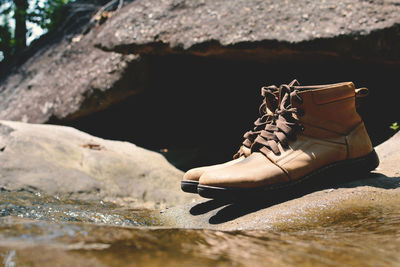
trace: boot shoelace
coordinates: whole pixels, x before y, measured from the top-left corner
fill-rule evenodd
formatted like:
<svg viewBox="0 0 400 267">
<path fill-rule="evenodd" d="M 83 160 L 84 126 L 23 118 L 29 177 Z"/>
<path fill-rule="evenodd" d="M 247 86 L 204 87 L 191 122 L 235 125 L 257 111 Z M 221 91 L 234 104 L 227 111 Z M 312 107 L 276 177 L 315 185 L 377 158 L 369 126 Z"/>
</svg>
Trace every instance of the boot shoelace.
<svg viewBox="0 0 400 267">
<path fill-rule="evenodd" d="M 278 100 L 274 92 L 276 92 L 280 89 L 276 86 L 271 84 L 271 86 L 261 87 L 261 96 L 263 97 L 263 101 L 259 108 L 259 113 L 260 117 L 254 122 L 254 128 L 243 135 L 244 140 L 242 144 L 243 145 L 248 148 L 250 148 L 254 142 L 257 136 L 264 130 L 266 125 L 272 122 L 275 111 L 278 105 Z M 244 153 L 241 149 L 232 157 L 235 159 L 240 157 L 244 155 Z M 272 113 L 268 113 L 268 108 Z"/>
<path fill-rule="evenodd" d="M 265 155 L 271 151 L 276 155 L 280 155 L 280 151 L 278 145 L 279 143 L 284 148 L 288 148 L 288 140 L 295 140 L 297 131 L 304 131 L 304 128 L 294 115 L 303 116 L 304 112 L 302 109 L 294 108 L 291 102 L 293 100 L 298 101 L 301 105 L 302 99 L 298 94 L 298 90 L 294 90 L 293 82 L 288 85 L 284 84 L 280 86 L 280 96 L 281 100 L 279 106 L 275 112 L 272 123 L 265 125 L 265 129 L 260 132 L 255 139 L 254 143 L 252 146 L 252 152 L 257 150 L 261 152 Z"/>
</svg>

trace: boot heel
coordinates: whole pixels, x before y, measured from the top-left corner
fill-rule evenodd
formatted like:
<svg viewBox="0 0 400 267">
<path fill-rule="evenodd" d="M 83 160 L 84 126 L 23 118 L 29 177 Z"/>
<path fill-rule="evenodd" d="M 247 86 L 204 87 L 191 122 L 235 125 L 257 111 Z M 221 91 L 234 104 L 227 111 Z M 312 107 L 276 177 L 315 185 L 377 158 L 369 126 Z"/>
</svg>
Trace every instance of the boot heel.
<svg viewBox="0 0 400 267">
<path fill-rule="evenodd" d="M 377 154 L 375 150 L 372 151 L 372 152 L 365 156 L 359 158 L 348 160 L 346 165 L 350 171 L 351 169 L 351 173 L 366 173 L 371 171 L 377 168 L 379 164 L 379 159 Z"/>
</svg>

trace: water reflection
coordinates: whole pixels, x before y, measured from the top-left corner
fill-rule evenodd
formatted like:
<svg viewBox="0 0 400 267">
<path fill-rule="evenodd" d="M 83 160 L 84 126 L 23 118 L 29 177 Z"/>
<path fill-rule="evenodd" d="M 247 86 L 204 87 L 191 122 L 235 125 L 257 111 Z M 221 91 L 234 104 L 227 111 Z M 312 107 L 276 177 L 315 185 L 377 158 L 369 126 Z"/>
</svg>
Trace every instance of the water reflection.
<svg viewBox="0 0 400 267">
<path fill-rule="evenodd" d="M 152 220 L 146 212 L 124 210 L 116 206 L 103 203 L 77 202 L 41 196 L 34 198 L 25 192 L 1 199 L 0 238 L 0 261 L 9 266 L 52 266 L 56 265 L 67 266 L 145 266 L 304 266 L 400 266 L 400 256 L 397 252 L 400 245 L 400 214 L 396 205 L 388 205 L 373 209 L 355 209 L 352 215 L 320 213 L 308 221 L 276 224 L 269 230 L 235 231 L 221 231 L 198 229 L 176 229 L 163 226 L 156 220 Z M 127 220 L 124 226 L 120 226 Z"/>
</svg>

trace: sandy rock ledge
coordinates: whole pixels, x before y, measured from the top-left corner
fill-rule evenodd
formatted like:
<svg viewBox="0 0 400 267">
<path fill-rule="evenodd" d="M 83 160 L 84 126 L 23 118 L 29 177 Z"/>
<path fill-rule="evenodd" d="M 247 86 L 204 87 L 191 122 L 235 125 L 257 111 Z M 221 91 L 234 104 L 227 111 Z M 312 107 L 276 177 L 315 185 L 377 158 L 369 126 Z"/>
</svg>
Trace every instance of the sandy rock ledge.
<svg viewBox="0 0 400 267">
<path fill-rule="evenodd" d="M 35 192 L 44 192 L 51 195 L 67 196 L 77 199 L 104 200 L 111 201 L 121 204 L 129 204 L 136 208 L 152 208 L 168 207 L 191 202 L 195 195 L 187 195 L 180 191 L 180 183 L 183 173 L 174 167 L 160 154 L 139 147 L 131 143 L 101 139 L 69 127 L 50 125 L 31 124 L 11 121 L 0 121 L 0 189 L 9 191 L 16 190 L 25 190 Z"/>
</svg>

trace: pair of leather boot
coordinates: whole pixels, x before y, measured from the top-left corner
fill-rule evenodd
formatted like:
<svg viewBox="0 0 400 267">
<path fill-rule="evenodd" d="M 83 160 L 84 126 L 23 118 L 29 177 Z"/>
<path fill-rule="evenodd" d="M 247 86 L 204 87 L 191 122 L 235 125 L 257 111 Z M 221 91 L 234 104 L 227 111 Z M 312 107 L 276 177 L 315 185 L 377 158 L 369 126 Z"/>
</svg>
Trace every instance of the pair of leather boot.
<svg viewBox="0 0 400 267">
<path fill-rule="evenodd" d="M 352 82 L 346 82 L 324 85 L 302 86 L 295 80 L 288 85 L 284 84 L 279 87 L 271 86 L 262 88 L 263 103 L 260 107 L 260 117 L 255 121 L 254 129 L 244 135 L 244 141 L 238 152 L 231 161 L 217 165 L 195 168 L 186 172 L 181 183 L 182 190 L 186 192 L 198 193 L 202 196 L 208 198 L 219 198 L 262 195 L 278 188 L 293 187 L 305 181 L 328 181 L 344 175 L 355 175 L 371 171 L 378 166 L 379 160 L 373 148 L 362 119 L 356 111 L 356 98 L 365 95 L 368 90 L 364 88 L 356 89 Z"/>
</svg>

